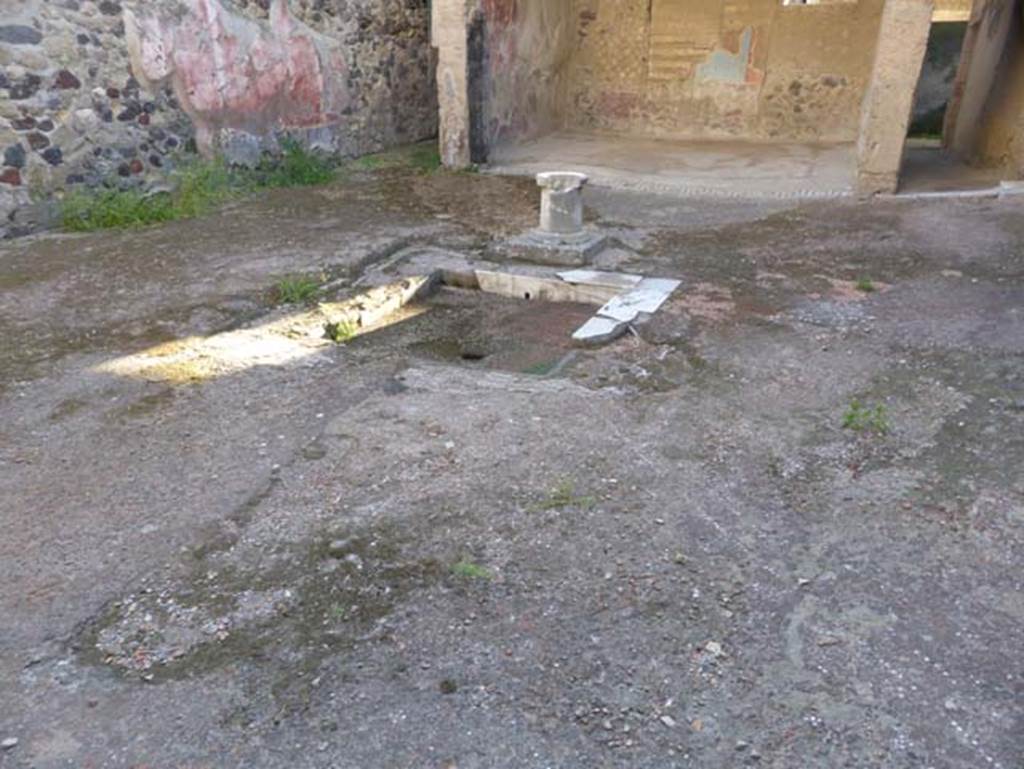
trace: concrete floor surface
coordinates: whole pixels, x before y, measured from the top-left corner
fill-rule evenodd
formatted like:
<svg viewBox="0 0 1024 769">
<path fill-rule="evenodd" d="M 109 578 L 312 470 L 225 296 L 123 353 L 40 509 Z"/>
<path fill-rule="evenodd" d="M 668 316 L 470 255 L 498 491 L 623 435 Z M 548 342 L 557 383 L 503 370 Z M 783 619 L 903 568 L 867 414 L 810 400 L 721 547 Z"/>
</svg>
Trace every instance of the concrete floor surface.
<svg viewBox="0 0 1024 769">
<path fill-rule="evenodd" d="M 2 769 L 74 767 L 301 767 L 477 769 L 691 767 L 1019 769 L 1024 752 L 1024 211 L 1020 201 L 695 201 L 595 188 L 587 190 L 588 220 L 615 238 L 597 266 L 684 281 L 679 293 L 637 332 L 601 349 L 574 349 L 565 338 L 591 310 L 446 290 L 381 328 L 340 345 L 293 335 L 313 309 L 274 303 L 274 281 L 298 272 L 322 276 L 343 299 L 367 271 L 399 270 L 395 256 L 420 247 L 501 263 L 500 241 L 537 221 L 537 194 L 531 180 L 382 169 L 318 189 L 260 194 L 203 219 L 132 232 L 34 238 L 0 245 L 0 732 Z M 207 350 L 192 369 L 159 365 L 185 350 Z M 216 345 L 242 330 L 254 347 Z"/>
<path fill-rule="evenodd" d="M 847 144 L 827 145 L 725 141 L 692 141 L 560 131 L 530 141 L 498 148 L 492 154 L 490 166 L 494 173 L 531 175 L 544 171 L 561 170 L 587 173 L 595 185 L 654 193 L 737 198 L 831 198 L 854 194 L 855 148 Z"/>
</svg>

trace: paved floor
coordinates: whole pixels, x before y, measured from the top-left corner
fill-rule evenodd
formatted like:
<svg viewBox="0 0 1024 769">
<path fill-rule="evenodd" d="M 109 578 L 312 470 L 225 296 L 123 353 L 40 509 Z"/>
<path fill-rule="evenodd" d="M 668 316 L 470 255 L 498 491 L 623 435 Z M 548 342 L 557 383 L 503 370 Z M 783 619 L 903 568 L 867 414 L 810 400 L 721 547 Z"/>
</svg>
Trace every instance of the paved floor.
<svg viewBox="0 0 1024 769">
<path fill-rule="evenodd" d="M 716 141 L 687 141 L 573 132 L 557 132 L 532 141 L 503 147 L 494 151 L 490 164 L 493 172 L 531 175 L 542 171 L 567 170 L 587 173 L 594 184 L 648 192 L 725 197 L 802 198 L 826 198 L 853 194 L 855 162 L 853 145 L 826 145 Z"/>
<path fill-rule="evenodd" d="M 1003 172 L 998 169 L 974 167 L 958 160 L 937 146 L 929 146 L 911 142 L 905 153 L 899 192 L 904 194 L 909 193 L 963 191 L 990 189 L 997 187 L 1004 178 Z"/>
<path fill-rule="evenodd" d="M 353 174 L 331 187 L 260 194 L 200 220 L 123 233 L 45 237 L 0 244 L 0 733 L 1 769 L 234 769 L 605 769 L 703 769 L 707 767 L 926 769 L 1019 769 L 1024 741 L 1024 214 L 1021 201 L 698 201 L 593 188 L 585 195 L 590 222 L 615 238 L 600 267 L 683 280 L 679 294 L 634 333 L 603 349 L 574 349 L 567 336 L 594 310 L 447 291 L 396 322 L 337 346 L 308 331 L 313 307 L 276 304 L 272 288 L 278 277 L 301 271 L 328 283 L 324 300 L 349 296 L 362 276 L 392 271 L 409 250 L 502 262 L 501 239 L 536 222 L 538 198 L 532 180 L 390 169 Z M 280 345 L 230 345 L 238 337 L 303 344 L 302 354 L 271 355 Z M 165 365 L 188 348 L 207 351 L 188 368 Z"/>
</svg>

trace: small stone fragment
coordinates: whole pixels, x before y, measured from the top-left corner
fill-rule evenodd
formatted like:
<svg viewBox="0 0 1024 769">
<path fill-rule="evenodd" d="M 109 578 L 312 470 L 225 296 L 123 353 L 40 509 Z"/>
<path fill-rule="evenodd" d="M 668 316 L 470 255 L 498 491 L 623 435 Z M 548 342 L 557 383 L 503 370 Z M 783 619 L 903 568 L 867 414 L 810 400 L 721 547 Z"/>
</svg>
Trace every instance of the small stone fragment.
<svg viewBox="0 0 1024 769">
<path fill-rule="evenodd" d="M 24 147 L 20 144 L 13 144 L 5 149 L 3 159 L 3 164 L 15 168 L 20 169 L 24 167 L 26 159 L 26 153 Z"/>
<path fill-rule="evenodd" d="M 63 155 L 62 150 L 58 147 L 50 147 L 42 152 L 41 154 L 44 160 L 51 166 L 59 166 L 63 161 Z"/>
<path fill-rule="evenodd" d="M 338 557 L 346 555 L 352 547 L 355 541 L 352 538 L 332 540 L 328 546 L 328 551 L 330 555 Z"/>
<path fill-rule="evenodd" d="M 42 34 L 34 28 L 26 25 L 4 25 L 0 27 L 0 43 L 4 43 L 14 45 L 34 45 L 42 42 Z"/>
<path fill-rule="evenodd" d="M 50 146 L 50 140 L 42 133 L 35 132 L 27 135 L 26 138 L 31 148 L 36 151 L 40 151 Z"/>
<path fill-rule="evenodd" d="M 573 334 L 573 340 L 585 344 L 598 345 L 608 342 L 622 335 L 629 325 L 611 319 L 600 317 L 594 317 L 589 320 Z"/>
<path fill-rule="evenodd" d="M 667 715 L 663 715 L 660 719 L 661 723 L 668 728 L 672 728 L 676 726 L 676 721 L 672 717 Z"/>
<path fill-rule="evenodd" d="M 724 656 L 725 653 L 721 644 L 714 641 L 710 641 L 705 644 L 704 649 L 706 652 L 717 658 Z"/>
<path fill-rule="evenodd" d="M 8 737 L 3 740 L 0 744 L 0 748 L 4 750 L 10 750 L 17 746 L 19 742 L 18 738 L 12 737 Z"/>
<path fill-rule="evenodd" d="M 62 69 L 57 74 L 54 85 L 57 89 L 66 90 L 77 89 L 81 87 L 81 81 L 70 71 L 66 69 Z"/>
</svg>

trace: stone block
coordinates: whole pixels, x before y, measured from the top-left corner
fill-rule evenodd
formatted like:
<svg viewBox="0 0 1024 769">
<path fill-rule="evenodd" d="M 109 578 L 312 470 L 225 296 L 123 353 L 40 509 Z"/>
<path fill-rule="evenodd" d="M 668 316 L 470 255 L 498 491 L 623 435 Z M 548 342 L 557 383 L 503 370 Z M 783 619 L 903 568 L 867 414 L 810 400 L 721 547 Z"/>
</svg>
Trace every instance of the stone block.
<svg viewBox="0 0 1024 769">
<path fill-rule="evenodd" d="M 571 172 L 545 172 L 537 175 L 536 180 L 542 191 L 540 223 L 540 232 L 561 235 L 571 235 L 583 231 L 583 208 L 582 191 L 587 181 L 587 176 L 581 173 Z"/>
<path fill-rule="evenodd" d="M 581 344 L 592 345 L 602 345 L 619 337 L 628 329 L 628 323 L 622 322 L 596 315 L 573 334 L 573 339 Z"/>
</svg>

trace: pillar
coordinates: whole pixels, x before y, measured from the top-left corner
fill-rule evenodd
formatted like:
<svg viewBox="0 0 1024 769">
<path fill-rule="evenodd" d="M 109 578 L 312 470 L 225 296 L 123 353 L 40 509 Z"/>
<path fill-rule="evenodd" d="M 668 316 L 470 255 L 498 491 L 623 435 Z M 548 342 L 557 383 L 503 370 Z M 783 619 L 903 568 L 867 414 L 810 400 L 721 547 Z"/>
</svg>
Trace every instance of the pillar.
<svg viewBox="0 0 1024 769">
<path fill-rule="evenodd" d="M 934 0 L 885 0 L 872 74 L 863 105 L 857 151 L 857 187 L 861 194 L 891 193 L 897 191 L 907 133 L 911 119 L 914 98 L 927 46 L 934 8 Z"/>
<path fill-rule="evenodd" d="M 1020 23 L 1015 0 L 977 0 L 972 9 L 960 64 L 954 84 L 953 93 L 947 112 L 943 138 L 946 147 L 957 156 L 968 159 L 976 154 L 979 136 L 983 133 L 986 106 L 1000 75 L 1007 77 L 1003 67 L 1006 48 L 1014 25 Z"/>
<path fill-rule="evenodd" d="M 432 43 L 438 52 L 437 77 L 439 120 L 439 150 L 442 164 L 450 168 L 464 168 L 471 165 L 470 141 L 470 114 L 468 94 L 468 39 L 467 34 L 468 0 L 434 0 L 432 11 Z"/>
<path fill-rule="evenodd" d="M 540 230 L 545 233 L 564 235 L 580 233 L 583 229 L 583 207 L 582 190 L 588 179 L 584 174 L 572 172 L 545 172 L 537 175 L 537 183 L 542 189 Z"/>
</svg>

